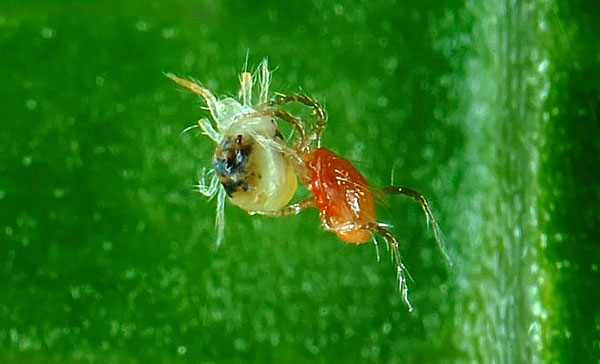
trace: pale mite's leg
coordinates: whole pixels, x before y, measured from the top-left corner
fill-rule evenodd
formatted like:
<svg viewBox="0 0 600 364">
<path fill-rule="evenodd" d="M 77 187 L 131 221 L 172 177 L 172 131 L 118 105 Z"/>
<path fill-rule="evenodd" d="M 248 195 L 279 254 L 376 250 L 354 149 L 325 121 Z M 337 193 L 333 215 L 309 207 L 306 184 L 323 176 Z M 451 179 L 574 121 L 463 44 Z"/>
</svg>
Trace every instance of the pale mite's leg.
<svg viewBox="0 0 600 364">
<path fill-rule="evenodd" d="M 203 130 L 203 134 L 206 135 L 217 144 L 220 143 L 221 137 L 219 133 L 215 130 L 209 120 L 205 118 L 200 118 L 197 123 L 199 127 Z"/>
<path fill-rule="evenodd" d="M 269 93 L 269 86 L 271 81 L 270 74 L 268 67 L 268 63 L 267 59 L 264 59 L 259 66 L 259 105 L 267 106 L 268 101 Z"/>
<path fill-rule="evenodd" d="M 215 223 L 216 240 L 215 245 L 220 246 L 223 240 L 225 223 L 224 215 L 225 201 L 227 196 L 226 191 L 222 188 L 219 180 L 212 170 L 207 173 L 205 168 L 203 168 L 198 180 L 196 187 L 199 192 L 210 200 L 216 196 L 217 196 L 217 201 Z M 206 176 L 212 174 L 212 176 L 209 184 L 206 183 Z"/>
<path fill-rule="evenodd" d="M 219 182 L 217 177 L 213 176 L 209 186 L 205 185 L 204 174 L 197 187 L 200 193 L 209 197 L 216 195 L 217 200 L 215 226 L 216 234 L 216 246 L 220 246 L 223 240 L 225 223 L 224 214 L 225 202 L 227 194 L 223 188 L 219 188 Z M 200 96 L 205 101 L 218 130 L 219 127 L 219 121 L 218 102 L 215 96 L 207 89 L 194 82 L 178 77 L 170 73 L 166 73 L 165 75 L 181 86 L 186 88 Z M 212 125 L 208 119 L 199 119 L 198 124 L 207 136 L 216 142 L 219 142 L 220 138 L 219 134 Z"/>
<path fill-rule="evenodd" d="M 217 193 L 217 197 L 216 216 L 215 220 L 216 240 L 216 246 L 219 247 L 223 241 L 225 224 L 225 216 L 224 212 L 225 206 L 225 202 L 227 194 L 224 188 L 220 188 Z"/>
<path fill-rule="evenodd" d="M 243 105 L 250 107 L 252 104 L 252 93 L 253 79 L 251 73 L 247 72 L 242 72 L 240 76 L 240 94 L 242 101 Z"/>
<path fill-rule="evenodd" d="M 428 201 L 420 192 L 410 188 L 397 186 L 391 186 L 382 189 L 383 192 L 389 194 L 400 194 L 408 196 L 417 201 L 422 208 L 426 216 L 427 224 L 432 226 L 433 231 L 437 244 L 443 255 L 450 265 L 452 265 L 446 246 L 443 233 L 435 217 L 431 211 Z"/>
<path fill-rule="evenodd" d="M 327 122 L 327 117 L 325 112 L 320 104 L 306 95 L 300 94 L 295 94 L 285 95 L 281 94 L 276 96 L 276 98 L 270 102 L 270 106 L 275 106 L 282 105 L 287 103 L 296 102 L 303 104 L 311 108 L 313 116 L 316 118 L 316 122 L 310 136 L 305 141 L 307 147 L 313 140 L 317 140 L 317 146 L 320 147 L 320 138 Z"/>
<path fill-rule="evenodd" d="M 249 211 L 250 216 L 255 214 L 260 215 L 276 217 L 291 215 L 296 215 L 307 208 L 314 206 L 314 200 L 311 196 L 311 198 L 304 199 L 298 202 L 284 207 L 278 210 L 273 211 L 265 210 L 261 210 Z"/>
<path fill-rule="evenodd" d="M 211 170 L 211 172 L 206 173 L 206 168 L 203 168 L 200 174 L 198 179 L 198 183 L 196 186 L 198 191 L 203 195 L 211 199 L 216 195 L 220 184 L 218 177 L 214 174 L 214 170 Z M 212 174 L 212 176 L 209 184 L 206 183 L 206 177 L 208 174 Z"/>
<path fill-rule="evenodd" d="M 181 86 L 186 88 L 203 98 L 208 107 L 211 114 L 213 118 L 217 124 L 217 128 L 219 127 L 218 122 L 219 118 L 218 107 L 218 102 L 215 96 L 207 89 L 201 86 L 196 83 L 179 77 L 171 73 L 165 73 L 165 75 L 175 82 Z"/>
<path fill-rule="evenodd" d="M 382 235 L 387 242 L 391 249 L 392 254 L 392 258 L 397 267 L 397 273 L 398 287 L 403 300 L 408 308 L 409 312 L 413 310 L 413 308 L 408 298 L 408 290 L 407 279 L 410 275 L 407 270 L 402 261 L 402 258 L 399 251 L 399 245 L 397 240 L 391 232 L 386 229 L 382 224 L 372 223 L 367 226 L 368 230 Z"/>
</svg>

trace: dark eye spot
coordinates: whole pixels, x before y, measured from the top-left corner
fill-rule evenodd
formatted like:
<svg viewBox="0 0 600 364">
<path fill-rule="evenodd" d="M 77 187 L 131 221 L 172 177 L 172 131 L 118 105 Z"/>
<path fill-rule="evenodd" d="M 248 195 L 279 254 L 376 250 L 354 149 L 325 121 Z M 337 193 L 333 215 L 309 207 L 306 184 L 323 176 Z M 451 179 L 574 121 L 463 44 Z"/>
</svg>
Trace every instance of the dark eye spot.
<svg viewBox="0 0 600 364">
<path fill-rule="evenodd" d="M 243 136 L 240 134 L 238 134 L 236 138 L 236 140 L 237 144 L 241 144 L 243 139 Z"/>
</svg>

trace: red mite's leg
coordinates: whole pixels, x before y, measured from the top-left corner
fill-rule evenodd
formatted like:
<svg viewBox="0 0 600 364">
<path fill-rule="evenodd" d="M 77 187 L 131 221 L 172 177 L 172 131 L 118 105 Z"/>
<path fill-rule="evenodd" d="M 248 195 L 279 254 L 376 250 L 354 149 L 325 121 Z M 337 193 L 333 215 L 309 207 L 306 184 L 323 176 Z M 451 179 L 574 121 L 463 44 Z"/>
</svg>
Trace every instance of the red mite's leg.
<svg viewBox="0 0 600 364">
<path fill-rule="evenodd" d="M 392 233 L 380 225 L 375 223 L 368 224 L 368 229 L 374 232 L 378 233 L 384 237 L 391 248 L 393 258 L 394 262 L 397 266 L 397 276 L 399 288 L 403 300 L 408 307 L 409 312 L 413 310 L 413 308 L 408 298 L 407 276 L 411 277 L 403 263 L 399 250 L 399 246 L 398 242 Z"/>
<path fill-rule="evenodd" d="M 427 200 L 421 193 L 411 188 L 395 186 L 391 186 L 382 189 L 383 193 L 394 194 L 400 194 L 408 196 L 417 201 L 421 206 L 426 216 L 427 221 L 432 227 L 434 235 L 440 250 L 450 265 L 452 265 L 449 255 L 446 248 L 444 236 L 435 216 L 432 213 Z"/>
<path fill-rule="evenodd" d="M 305 130 L 301 119 L 294 116 L 285 111 L 278 109 L 267 109 L 258 111 L 246 113 L 239 115 L 238 118 L 248 118 L 265 116 L 276 117 L 281 119 L 291 124 L 301 136 L 292 148 L 280 141 L 272 138 L 266 138 L 259 135 L 253 135 L 259 143 L 266 147 L 281 151 L 283 153 L 295 164 L 298 172 L 298 176 L 306 183 L 310 178 L 310 173 L 306 167 L 302 154 L 306 151 L 301 149 L 303 145 L 308 145 Z"/>
<path fill-rule="evenodd" d="M 285 111 L 278 109 L 267 109 L 258 111 L 246 113 L 239 115 L 238 118 L 249 118 L 266 116 L 275 117 L 279 118 L 291 124 L 296 130 L 299 134 L 302 141 L 304 141 L 306 137 L 306 133 L 304 127 L 300 118 L 296 117 Z"/>
<path fill-rule="evenodd" d="M 273 211 L 264 210 L 250 211 L 249 213 L 252 215 L 256 214 L 260 215 L 277 217 L 289 215 L 294 215 L 298 214 L 303 210 L 309 207 L 314 206 L 314 200 L 312 197 L 300 201 L 297 203 L 284 207 L 279 210 Z"/>
<path fill-rule="evenodd" d="M 310 137 L 312 140 L 308 140 L 306 142 L 307 146 L 313 140 L 316 140 L 320 145 L 320 137 L 323 130 L 327 122 L 327 117 L 324 110 L 319 103 L 305 95 L 299 94 L 292 94 L 288 95 L 278 95 L 275 100 L 271 101 L 269 105 L 274 106 L 281 105 L 292 102 L 296 102 L 301 103 L 311 108 L 312 108 L 313 115 L 316 119 L 316 124 L 312 132 Z"/>
</svg>

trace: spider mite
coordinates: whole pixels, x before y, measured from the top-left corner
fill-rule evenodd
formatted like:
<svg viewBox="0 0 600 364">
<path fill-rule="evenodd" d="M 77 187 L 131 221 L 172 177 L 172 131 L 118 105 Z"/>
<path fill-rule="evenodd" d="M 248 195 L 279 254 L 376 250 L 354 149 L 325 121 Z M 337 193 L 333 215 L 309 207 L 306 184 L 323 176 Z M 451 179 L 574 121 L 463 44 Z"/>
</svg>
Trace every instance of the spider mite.
<svg viewBox="0 0 600 364">
<path fill-rule="evenodd" d="M 256 78 L 249 72 L 242 72 L 240 78 L 240 88 L 238 100 L 229 97 L 218 99 L 207 89 L 195 82 L 181 78 L 169 73 L 166 76 L 199 96 L 207 105 L 212 121 L 202 117 L 194 127 L 200 127 L 204 134 L 217 144 L 212 160 L 212 167 L 208 173 L 203 169 L 198 185 L 199 192 L 210 198 L 217 196 L 216 229 L 217 233 L 216 242 L 217 246 L 221 244 L 224 233 L 224 211 L 225 199 L 227 195 L 232 203 L 249 212 L 257 210 L 266 211 L 276 211 L 288 204 L 297 188 L 297 180 L 294 166 L 281 150 L 270 148 L 259 141 L 276 141 L 281 144 L 285 143 L 274 119 L 270 116 L 258 115 L 254 117 L 239 118 L 239 115 L 262 111 L 267 106 L 270 78 L 266 59 L 259 65 Z M 255 81 L 259 84 L 258 103 L 252 104 L 252 88 Z M 210 183 L 206 183 L 206 174 L 211 175 Z"/>
<path fill-rule="evenodd" d="M 296 214 L 308 207 L 316 207 L 320 212 L 320 218 L 324 229 L 334 232 L 344 242 L 358 244 L 368 242 L 376 234 L 382 235 L 391 248 L 393 260 L 397 269 L 398 286 L 404 301 L 411 312 L 412 307 L 408 298 L 407 271 L 402 261 L 397 240 L 389 230 L 387 225 L 377 221 L 373 193 L 366 179 L 349 161 L 329 150 L 320 146 L 320 137 L 327 120 L 325 112 L 319 104 L 306 96 L 295 94 L 296 95 L 280 96 L 269 104 L 273 107 L 290 102 L 298 102 L 311 107 L 315 119 L 312 128 L 307 135 L 299 124 L 299 119 L 289 115 L 282 115 L 279 109 L 268 108 L 248 114 L 245 117 L 274 116 L 291 123 L 299 130 L 299 137 L 292 148 L 272 139 L 272 148 L 281 150 L 295 164 L 300 180 L 313 193 L 310 197 L 276 211 L 253 211 L 257 213 L 273 216 Z M 450 262 L 441 231 L 425 197 L 414 189 L 396 186 L 390 186 L 380 190 L 386 194 L 400 194 L 410 197 L 419 203 L 425 214 L 428 223 L 432 226 L 435 238 L 445 258 Z"/>
</svg>

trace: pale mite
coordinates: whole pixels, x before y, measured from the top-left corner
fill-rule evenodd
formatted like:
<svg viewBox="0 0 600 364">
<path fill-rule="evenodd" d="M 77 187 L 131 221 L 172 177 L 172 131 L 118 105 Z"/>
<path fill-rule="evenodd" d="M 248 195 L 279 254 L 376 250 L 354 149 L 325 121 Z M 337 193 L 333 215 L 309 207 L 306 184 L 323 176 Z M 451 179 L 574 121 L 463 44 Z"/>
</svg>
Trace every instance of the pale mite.
<svg viewBox="0 0 600 364">
<path fill-rule="evenodd" d="M 257 104 L 252 104 L 252 91 L 254 79 L 250 72 L 242 72 L 240 78 L 239 100 L 229 97 L 218 100 L 209 90 L 192 81 L 180 78 L 172 74 L 165 74 L 173 81 L 199 95 L 207 104 L 212 120 L 202 118 L 197 122 L 204 134 L 211 138 L 217 145 L 212 162 L 212 169 L 207 173 L 212 175 L 210 182 L 206 183 L 204 169 L 199 180 L 198 191 L 210 198 L 217 196 L 216 231 L 217 231 L 216 244 L 221 245 L 224 232 L 224 213 L 225 195 L 235 205 L 252 214 L 257 211 L 276 211 L 287 205 L 292 198 L 297 188 L 297 181 L 295 173 L 295 167 L 280 149 L 270 146 L 286 143 L 272 116 L 260 116 L 248 117 L 244 115 L 266 109 L 268 105 L 270 77 L 267 61 L 263 60 L 258 69 L 259 96 Z"/>
</svg>

